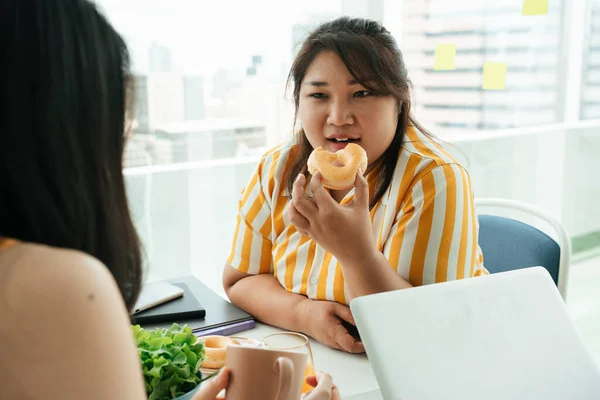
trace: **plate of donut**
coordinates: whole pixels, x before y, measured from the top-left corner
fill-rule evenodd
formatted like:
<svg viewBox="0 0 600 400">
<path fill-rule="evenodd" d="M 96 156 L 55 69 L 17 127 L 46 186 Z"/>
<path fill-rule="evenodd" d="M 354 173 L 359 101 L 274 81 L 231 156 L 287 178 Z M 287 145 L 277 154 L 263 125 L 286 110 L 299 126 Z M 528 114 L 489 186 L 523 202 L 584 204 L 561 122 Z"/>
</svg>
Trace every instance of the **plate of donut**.
<svg viewBox="0 0 600 400">
<path fill-rule="evenodd" d="M 205 357 L 200 371 L 204 374 L 211 374 L 223 367 L 226 363 L 226 349 L 228 345 L 238 345 L 252 347 L 261 347 L 266 346 L 260 341 L 241 337 L 213 336 L 198 337 L 198 341 L 204 341 L 205 347 Z"/>
</svg>

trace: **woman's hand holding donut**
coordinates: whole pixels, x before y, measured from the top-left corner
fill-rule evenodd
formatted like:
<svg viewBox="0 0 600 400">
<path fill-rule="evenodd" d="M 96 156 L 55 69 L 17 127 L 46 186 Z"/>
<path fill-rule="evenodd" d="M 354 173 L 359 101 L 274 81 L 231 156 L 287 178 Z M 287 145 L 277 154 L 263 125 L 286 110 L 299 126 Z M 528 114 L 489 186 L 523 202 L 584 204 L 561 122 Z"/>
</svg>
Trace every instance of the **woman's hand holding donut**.
<svg viewBox="0 0 600 400">
<path fill-rule="evenodd" d="M 320 176 L 318 173 L 312 177 L 310 184 L 313 198 L 305 196 L 306 178 L 303 174 L 299 175 L 294 184 L 292 194 L 292 201 L 289 206 L 289 214 L 292 222 L 300 233 L 311 238 L 333 255 L 343 266 L 345 259 L 354 263 L 358 260 L 367 259 L 377 252 L 376 244 L 372 234 L 372 225 L 369 212 L 369 192 L 368 183 L 361 174 L 357 173 L 355 181 L 355 196 L 353 202 L 342 206 L 334 200 L 327 189 L 322 185 Z"/>
</svg>

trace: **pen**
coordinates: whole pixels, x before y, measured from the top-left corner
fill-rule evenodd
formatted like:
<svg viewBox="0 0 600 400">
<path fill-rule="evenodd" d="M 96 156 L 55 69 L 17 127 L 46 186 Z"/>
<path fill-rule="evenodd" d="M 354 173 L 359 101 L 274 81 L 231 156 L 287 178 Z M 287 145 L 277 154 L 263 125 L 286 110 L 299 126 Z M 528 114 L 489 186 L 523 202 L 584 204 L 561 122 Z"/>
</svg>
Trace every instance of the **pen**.
<svg viewBox="0 0 600 400">
<path fill-rule="evenodd" d="M 216 335 L 221 336 L 226 336 L 243 331 L 255 328 L 255 322 L 252 318 L 252 320 L 243 321 L 219 327 L 210 328 L 204 329 L 201 328 L 192 332 L 197 336 L 212 336 Z"/>
</svg>

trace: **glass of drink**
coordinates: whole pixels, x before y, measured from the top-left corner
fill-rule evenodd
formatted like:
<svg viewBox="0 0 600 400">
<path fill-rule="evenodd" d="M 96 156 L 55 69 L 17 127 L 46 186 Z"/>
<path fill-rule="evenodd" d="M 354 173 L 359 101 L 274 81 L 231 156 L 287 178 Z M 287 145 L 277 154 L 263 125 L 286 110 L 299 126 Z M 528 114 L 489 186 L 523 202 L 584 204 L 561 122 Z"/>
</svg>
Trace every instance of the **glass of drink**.
<svg viewBox="0 0 600 400">
<path fill-rule="evenodd" d="M 271 334 L 263 338 L 263 343 L 269 348 L 277 350 L 295 351 L 307 354 L 307 363 L 304 375 L 304 378 L 315 375 L 314 360 L 309 340 L 305 335 L 299 333 L 289 332 Z M 304 381 L 302 388 L 302 393 L 310 392 L 313 388 Z"/>
</svg>

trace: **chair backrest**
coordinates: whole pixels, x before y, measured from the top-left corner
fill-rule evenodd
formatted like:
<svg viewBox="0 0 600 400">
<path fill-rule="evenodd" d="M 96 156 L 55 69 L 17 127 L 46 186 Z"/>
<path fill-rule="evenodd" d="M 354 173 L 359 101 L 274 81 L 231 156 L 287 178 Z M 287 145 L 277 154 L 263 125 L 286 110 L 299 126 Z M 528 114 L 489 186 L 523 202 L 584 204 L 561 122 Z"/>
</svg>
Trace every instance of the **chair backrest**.
<svg viewBox="0 0 600 400">
<path fill-rule="evenodd" d="M 484 264 L 490 273 L 494 273 L 536 266 L 541 266 L 547 269 L 558 288 L 563 298 L 566 299 L 566 292 L 571 250 L 570 239 L 563 225 L 552 215 L 538 208 L 528 204 L 508 199 L 476 199 L 475 203 L 479 212 L 479 241 L 484 257 Z M 516 211 L 529 216 L 533 216 L 551 226 L 555 232 L 553 237 L 526 223 L 510 218 L 485 211 L 481 212 L 481 207 L 499 208 L 510 211 L 512 215 Z"/>
<path fill-rule="evenodd" d="M 480 228 L 479 233 L 479 243 L 482 249 L 486 269 L 491 273 L 501 272 L 535 266 L 542 266 L 547 269 L 555 283 L 558 285 L 558 280 L 560 264 L 560 247 L 557 242 L 543 232 L 525 223 L 501 216 L 485 215 L 479 215 Z"/>
</svg>

